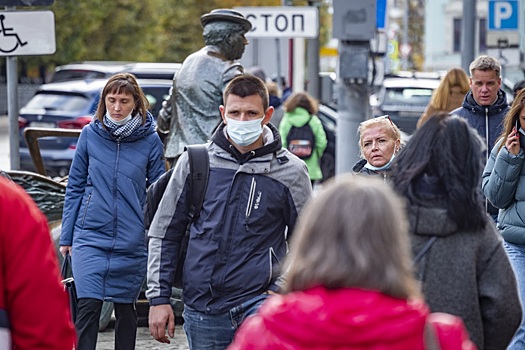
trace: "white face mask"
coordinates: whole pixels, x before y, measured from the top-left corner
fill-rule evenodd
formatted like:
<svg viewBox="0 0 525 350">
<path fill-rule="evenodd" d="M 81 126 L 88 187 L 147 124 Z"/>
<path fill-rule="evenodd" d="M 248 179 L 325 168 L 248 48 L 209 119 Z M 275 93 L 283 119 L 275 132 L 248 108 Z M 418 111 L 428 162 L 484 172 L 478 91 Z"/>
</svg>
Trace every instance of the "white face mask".
<svg viewBox="0 0 525 350">
<path fill-rule="evenodd" d="M 106 117 L 115 124 L 119 126 L 123 125 L 130 121 L 132 118 L 132 112 L 126 117 L 118 121 L 113 119 L 110 115 L 110 114 L 107 110 L 106 115 Z"/>
<path fill-rule="evenodd" d="M 391 165 L 395 157 L 396 153 L 396 151 L 394 151 L 391 158 L 385 165 L 378 167 L 374 166 L 367 162 L 365 165 L 365 168 L 375 171 L 382 171 L 388 169 Z"/>
<path fill-rule="evenodd" d="M 259 138 L 262 133 L 263 128 L 261 123 L 265 117 L 258 119 L 247 121 L 239 121 L 232 119 L 226 117 L 227 125 L 227 131 L 228 135 L 232 140 L 236 144 L 240 146 L 247 146 L 252 144 Z"/>
</svg>

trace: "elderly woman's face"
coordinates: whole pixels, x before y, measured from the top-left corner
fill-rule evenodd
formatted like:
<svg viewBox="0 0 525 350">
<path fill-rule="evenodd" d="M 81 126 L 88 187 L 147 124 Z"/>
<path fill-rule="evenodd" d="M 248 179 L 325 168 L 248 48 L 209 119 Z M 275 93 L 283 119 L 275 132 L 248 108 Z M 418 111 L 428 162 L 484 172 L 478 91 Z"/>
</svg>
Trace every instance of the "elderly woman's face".
<svg viewBox="0 0 525 350">
<path fill-rule="evenodd" d="M 393 138 L 387 131 L 387 127 L 382 125 L 372 125 L 364 130 L 362 130 L 361 136 L 361 150 L 364 157 L 368 162 L 370 164 L 376 167 L 381 167 L 388 163 L 394 153 L 399 147 L 400 141 Z"/>
</svg>

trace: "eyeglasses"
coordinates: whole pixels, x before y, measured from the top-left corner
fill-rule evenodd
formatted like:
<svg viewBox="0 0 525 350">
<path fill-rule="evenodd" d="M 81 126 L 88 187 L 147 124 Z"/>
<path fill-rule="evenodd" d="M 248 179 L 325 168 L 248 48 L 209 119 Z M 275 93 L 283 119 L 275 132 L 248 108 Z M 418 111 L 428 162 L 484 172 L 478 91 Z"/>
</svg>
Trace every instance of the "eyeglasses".
<svg viewBox="0 0 525 350">
<path fill-rule="evenodd" d="M 377 118 L 384 118 L 388 119 L 391 125 L 394 129 L 395 131 L 395 127 L 394 124 L 389 115 L 384 115 Z"/>
</svg>

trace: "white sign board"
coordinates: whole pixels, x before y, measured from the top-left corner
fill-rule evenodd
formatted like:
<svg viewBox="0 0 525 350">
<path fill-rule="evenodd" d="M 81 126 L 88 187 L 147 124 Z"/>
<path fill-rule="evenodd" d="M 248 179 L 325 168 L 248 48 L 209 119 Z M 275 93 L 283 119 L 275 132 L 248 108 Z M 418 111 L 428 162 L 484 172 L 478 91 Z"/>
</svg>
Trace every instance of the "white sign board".
<svg viewBox="0 0 525 350">
<path fill-rule="evenodd" d="M 6 11 L 0 13 L 0 56 L 16 56 L 53 54 L 56 50 L 54 13 L 50 11 Z"/>
<path fill-rule="evenodd" d="M 284 6 L 280 7 L 238 7 L 235 9 L 246 17 L 252 24 L 252 30 L 246 34 L 247 37 L 258 38 L 316 38 L 318 35 L 318 9 L 315 7 L 305 7 Z"/>
</svg>

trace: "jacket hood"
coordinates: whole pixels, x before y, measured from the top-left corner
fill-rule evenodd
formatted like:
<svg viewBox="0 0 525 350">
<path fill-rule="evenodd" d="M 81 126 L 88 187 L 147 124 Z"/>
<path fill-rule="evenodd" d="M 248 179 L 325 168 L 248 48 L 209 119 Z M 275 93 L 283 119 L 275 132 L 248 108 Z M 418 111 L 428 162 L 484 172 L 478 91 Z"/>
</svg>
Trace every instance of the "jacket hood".
<svg viewBox="0 0 525 350">
<path fill-rule="evenodd" d="M 457 225 L 453 222 L 448 213 L 446 205 L 446 195 L 442 195 L 447 191 L 438 177 L 425 173 L 416 179 L 410 187 L 408 197 L 410 204 L 409 219 L 411 230 L 421 235 L 449 236 L 458 230 Z"/>
<path fill-rule="evenodd" d="M 506 94 L 501 88 L 498 92 L 498 96 L 495 102 L 490 106 L 488 106 L 489 109 L 489 117 L 496 113 L 503 111 L 508 106 Z M 485 114 L 485 109 L 487 106 L 482 106 L 477 103 L 474 99 L 473 94 L 471 89 L 465 96 L 463 102 L 462 107 L 468 109 L 474 113 Z"/>
<path fill-rule="evenodd" d="M 270 123 L 267 124 L 263 129 L 264 146 L 247 153 L 241 154 L 229 140 L 226 135 L 226 125 L 223 121 L 221 123 L 215 132 L 212 136 L 211 140 L 221 148 L 228 152 L 241 164 L 243 164 L 251 159 L 280 151 L 282 148 L 282 142 L 277 128 Z"/>
<path fill-rule="evenodd" d="M 367 160 L 365 159 L 360 159 L 359 161 L 355 163 L 352 169 L 353 172 L 355 173 L 359 173 L 363 171 L 367 170 L 369 170 L 364 168 L 365 164 L 366 166 Z"/>
<path fill-rule="evenodd" d="M 411 229 L 419 235 L 439 236 L 442 237 L 449 236 L 458 230 L 457 226 L 450 217 L 446 208 L 426 207 L 419 205 L 411 205 L 409 212 L 409 221 Z"/>
<path fill-rule="evenodd" d="M 261 310 L 261 315 L 265 320 L 266 327 L 286 344 L 294 344 L 294 348 L 320 348 L 333 349 L 343 347 L 357 349 L 375 348 L 392 349 L 413 349 L 422 348 L 422 337 L 425 321 L 429 311 L 427 307 L 421 302 L 411 302 L 385 295 L 379 292 L 367 290 L 351 289 L 328 290 L 323 287 L 317 287 L 303 292 L 294 292 L 282 297 L 270 298 Z"/>
<path fill-rule="evenodd" d="M 155 122 L 152 115 L 148 110 L 146 117 L 146 122 L 142 125 L 131 135 L 122 139 L 121 142 L 132 142 L 156 132 L 155 129 Z M 94 131 L 102 137 L 116 141 L 118 137 L 111 135 L 109 131 L 104 127 L 103 123 L 94 117 L 90 124 Z"/>
<path fill-rule="evenodd" d="M 284 117 L 288 118 L 289 122 L 293 125 L 291 126 L 300 127 L 308 123 L 311 118 L 311 116 L 307 110 L 301 107 L 296 107 L 293 111 L 284 113 Z"/>
</svg>

